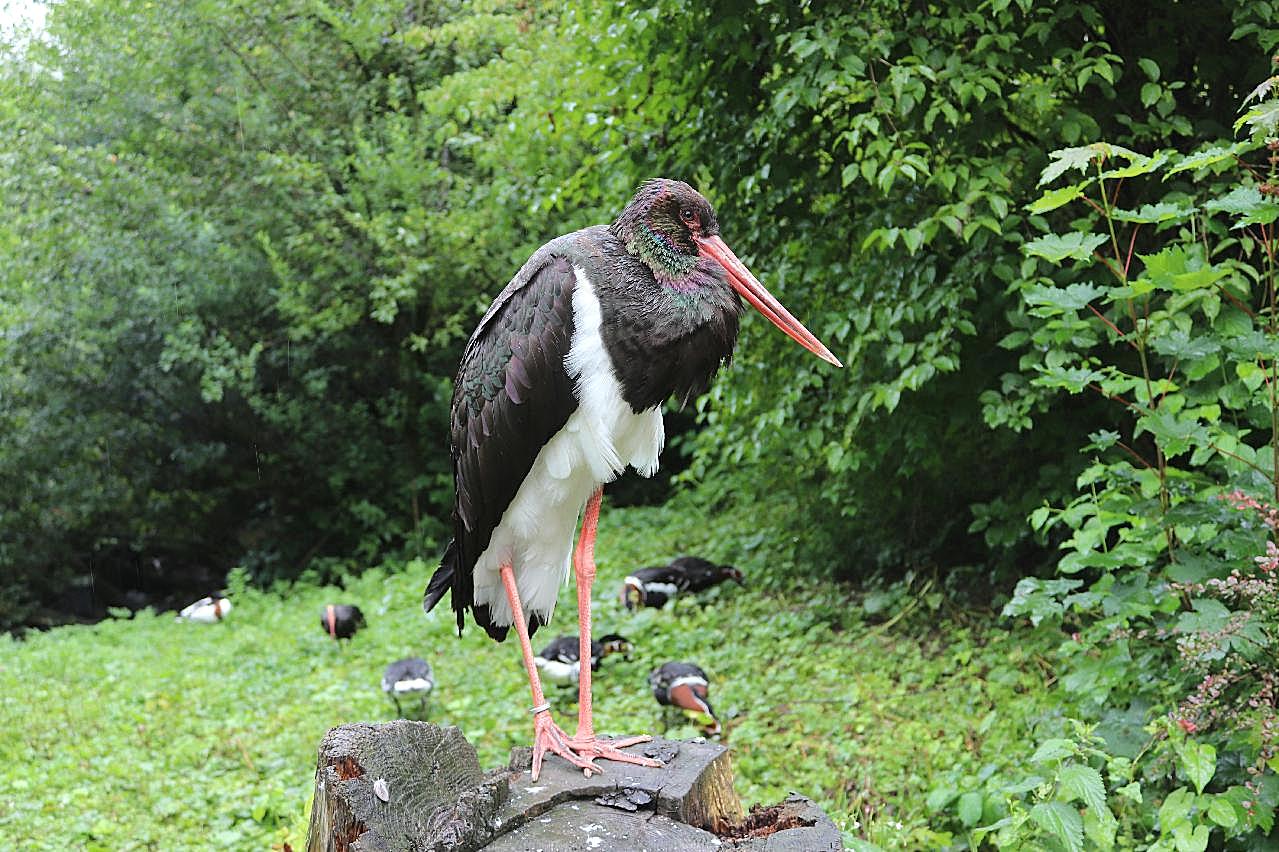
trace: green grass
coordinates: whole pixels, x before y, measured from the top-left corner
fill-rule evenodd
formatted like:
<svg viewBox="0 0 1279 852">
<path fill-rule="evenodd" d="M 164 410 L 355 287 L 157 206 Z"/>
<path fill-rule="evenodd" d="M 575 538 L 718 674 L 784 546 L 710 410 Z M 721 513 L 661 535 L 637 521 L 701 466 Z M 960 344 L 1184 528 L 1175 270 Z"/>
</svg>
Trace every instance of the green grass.
<svg viewBox="0 0 1279 852">
<path fill-rule="evenodd" d="M 151 614 L 0 641 L 0 835 L 26 849 L 142 849 L 303 847 L 317 745 L 327 729 L 349 721 L 392 719 L 392 708 L 378 690 L 381 669 L 392 659 L 418 653 L 431 661 L 439 683 L 429 719 L 460 726 L 488 766 L 504 762 L 508 749 L 530 738 L 529 698 L 514 640 L 498 646 L 472 626 L 458 640 L 447 607 L 424 618 L 418 602 L 431 567 L 417 562 L 398 572 L 370 571 L 343 591 L 300 586 L 284 591 L 237 590 L 228 622 L 211 626 L 175 622 L 172 616 Z M 954 840 L 925 804 L 929 792 L 962 776 L 983 777 L 1023 759 L 1030 724 L 1049 712 L 1037 649 L 990 617 L 952 610 L 941 596 L 881 596 L 865 607 L 862 593 L 817 579 L 780 588 L 759 582 L 710 592 L 699 603 L 626 614 L 615 595 L 626 570 L 690 551 L 734 562 L 758 578 L 770 573 L 762 537 L 747 531 L 755 519 L 721 520 L 713 532 L 678 504 L 662 509 L 606 510 L 602 520 L 595 616 L 597 632 L 622 631 L 638 645 L 630 662 L 610 657 L 596 678 L 596 727 L 603 732 L 638 733 L 661 729 L 645 677 L 653 666 L 675 658 L 697 662 L 712 675 L 711 700 L 727 721 L 739 792 L 746 802 L 773 802 L 793 789 L 818 799 L 846 833 L 888 849 L 933 848 Z M 370 625 L 341 649 L 319 629 L 319 609 L 328 601 L 358 602 Z M 535 646 L 573 627 L 573 605 L 566 589 L 552 625 L 534 639 Z M 550 689 L 554 710 L 567 727 L 575 710 L 575 691 Z M 670 736 L 695 736 L 692 726 L 670 728 Z"/>
</svg>

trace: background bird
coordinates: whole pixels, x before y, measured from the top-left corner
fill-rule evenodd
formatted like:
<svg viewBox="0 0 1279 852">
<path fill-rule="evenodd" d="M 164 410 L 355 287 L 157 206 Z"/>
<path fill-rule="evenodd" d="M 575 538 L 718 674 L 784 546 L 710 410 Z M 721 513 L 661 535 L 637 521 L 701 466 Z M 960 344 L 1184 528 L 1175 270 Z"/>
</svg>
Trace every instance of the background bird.
<svg viewBox="0 0 1279 852">
<path fill-rule="evenodd" d="M 416 695 L 419 699 L 419 714 L 422 718 L 426 715 L 427 699 L 434 689 L 435 681 L 431 666 L 423 658 L 411 657 L 394 661 L 386 667 L 381 682 L 381 688 L 394 702 L 398 716 L 404 716 L 399 698 Z"/>
<path fill-rule="evenodd" d="M 230 600 L 225 597 L 206 596 L 182 609 L 176 619 L 200 623 L 206 623 L 210 624 L 222 621 L 231 610 L 232 606 Z"/>
<path fill-rule="evenodd" d="M 655 698 L 661 705 L 679 708 L 684 711 L 710 735 L 719 734 L 721 730 L 720 722 L 708 699 L 709 680 L 704 670 L 694 664 L 685 662 L 667 662 L 649 674 L 649 682 Z"/>
<path fill-rule="evenodd" d="M 667 565 L 642 568 L 628 575 L 623 582 L 621 598 L 627 609 L 639 607 L 661 607 L 668 601 L 683 593 L 702 591 L 726 580 L 733 580 L 740 585 L 744 585 L 744 577 L 740 570 L 730 565 L 718 565 L 696 556 L 680 556 Z"/>
<path fill-rule="evenodd" d="M 598 758 L 655 766 L 654 760 L 620 751 L 649 737 L 602 741 L 593 732 L 589 666 L 580 671 L 578 729 L 571 737 L 552 720 L 543 692 L 529 637 L 549 619 L 572 560 L 577 582 L 580 658 L 590 657 L 590 593 L 595 574 L 594 549 L 602 489 L 628 466 L 652 476 L 665 438 L 660 405 L 672 395 L 683 404 L 707 390 L 714 375 L 733 353 L 744 298 L 793 339 L 832 365 L 840 362 L 761 285 L 721 239 L 718 222 L 709 203 L 685 182 L 661 179 L 646 182 L 610 226 L 592 226 L 556 239 L 537 250 L 490 306 L 467 343 L 455 382 L 451 414 L 451 445 L 455 490 L 453 537 L 425 592 L 424 607 L 429 612 L 449 591 L 460 632 L 467 612 L 494 639 L 502 641 L 513 624 L 518 635 L 534 705 L 533 778 L 537 778 L 546 752 L 557 754 L 587 772 L 599 771 Z M 583 526 L 576 549 L 572 543 L 579 514 Z"/>
<path fill-rule="evenodd" d="M 321 625 L 332 639 L 350 639 L 357 631 L 365 626 L 364 616 L 358 606 L 343 604 L 329 604 L 324 607 L 321 614 Z"/>
<path fill-rule="evenodd" d="M 563 635 L 556 638 L 542 649 L 534 659 L 539 670 L 548 678 L 563 684 L 575 683 L 579 680 L 580 668 L 579 660 L 580 648 L 579 636 Z M 634 646 L 627 638 L 619 634 L 611 633 L 591 642 L 590 667 L 592 671 L 598 671 L 603 658 L 611 654 L 620 653 L 628 657 Z"/>
</svg>

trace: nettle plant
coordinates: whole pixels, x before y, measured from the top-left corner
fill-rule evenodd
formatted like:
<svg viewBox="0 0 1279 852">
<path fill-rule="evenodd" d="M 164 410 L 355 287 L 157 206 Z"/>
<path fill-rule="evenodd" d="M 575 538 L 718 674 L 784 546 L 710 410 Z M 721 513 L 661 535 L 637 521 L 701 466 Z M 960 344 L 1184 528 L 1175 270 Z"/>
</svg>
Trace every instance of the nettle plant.
<svg viewBox="0 0 1279 852">
<path fill-rule="evenodd" d="M 1089 436 L 1089 464 L 1077 481 L 1079 495 L 1065 506 L 1042 506 L 1029 519 L 1039 533 L 1063 541 L 1057 579 L 1022 579 L 1005 611 L 1062 631 L 1059 684 L 1081 713 L 1101 723 L 1057 742 L 1060 760 L 1044 767 L 1031 789 L 1006 788 L 1008 815 L 990 827 L 1002 842 L 1041 835 L 1068 849 L 1114 846 L 1203 851 L 1211 841 L 1227 848 L 1255 848 L 1272 829 L 1279 792 L 1276 652 L 1279 646 L 1274 505 L 1279 505 L 1279 312 L 1276 308 L 1276 228 L 1279 221 L 1279 101 L 1270 95 L 1274 77 L 1250 96 L 1258 102 L 1239 120 L 1251 137 L 1184 156 L 1165 150 L 1147 156 L 1106 142 L 1055 151 L 1039 183 L 1051 187 L 1027 209 L 1046 234 L 1026 244 L 1020 284 L 1025 313 L 1003 346 L 1023 350 L 1021 372 L 985 399 L 987 421 L 1023 429 L 1071 394 L 1097 394 L 1114 403 L 1113 422 Z M 1108 789 L 1079 781 L 1089 771 L 1107 771 Z M 1047 215 L 1069 228 L 1052 231 Z"/>
</svg>

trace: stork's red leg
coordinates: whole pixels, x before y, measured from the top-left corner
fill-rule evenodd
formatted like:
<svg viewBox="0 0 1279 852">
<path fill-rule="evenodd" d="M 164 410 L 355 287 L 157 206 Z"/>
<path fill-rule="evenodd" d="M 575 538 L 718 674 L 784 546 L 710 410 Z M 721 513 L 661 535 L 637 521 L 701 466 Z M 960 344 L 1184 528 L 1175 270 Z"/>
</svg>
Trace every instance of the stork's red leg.
<svg viewBox="0 0 1279 852">
<path fill-rule="evenodd" d="M 534 736 L 531 775 L 535 782 L 539 777 L 542 762 L 547 751 L 559 755 L 587 773 L 601 771 L 591 758 L 578 756 L 566 733 L 556 725 L 550 715 L 549 706 L 544 695 L 535 663 L 527 626 L 511 564 L 505 561 L 500 567 L 500 575 L 510 603 L 525 665 L 529 680 L 534 707 Z"/>
<path fill-rule="evenodd" d="M 649 766 L 661 766 L 660 762 L 649 758 L 620 751 L 621 748 L 652 740 L 648 735 L 612 740 L 598 740 L 593 731 L 591 692 L 591 590 L 596 571 L 593 554 L 603 489 L 597 489 L 586 504 L 581 533 L 574 552 L 574 568 L 576 577 L 579 619 L 579 720 L 577 732 L 570 742 L 571 747 L 581 755 Z"/>
</svg>

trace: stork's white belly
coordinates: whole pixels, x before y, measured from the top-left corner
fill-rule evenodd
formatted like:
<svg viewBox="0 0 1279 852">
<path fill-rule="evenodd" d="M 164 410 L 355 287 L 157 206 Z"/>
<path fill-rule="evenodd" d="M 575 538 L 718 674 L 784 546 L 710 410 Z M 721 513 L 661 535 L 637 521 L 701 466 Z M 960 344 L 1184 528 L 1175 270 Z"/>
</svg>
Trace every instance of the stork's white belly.
<svg viewBox="0 0 1279 852">
<path fill-rule="evenodd" d="M 526 617 L 535 612 L 549 620 L 559 591 L 570 573 L 572 548 L 579 515 L 588 497 L 601 485 L 613 480 L 629 465 L 647 477 L 656 472 L 665 434 L 659 406 L 635 414 L 625 400 L 601 337 L 601 309 L 593 287 L 581 269 L 575 268 L 576 282 L 573 297 L 574 330 L 565 366 L 574 383 L 579 405 L 562 429 L 544 445 L 474 568 L 474 603 L 489 606 L 494 625 L 510 625 L 514 618 L 499 577 L 499 565 L 508 560 L 512 563 Z"/>
</svg>

